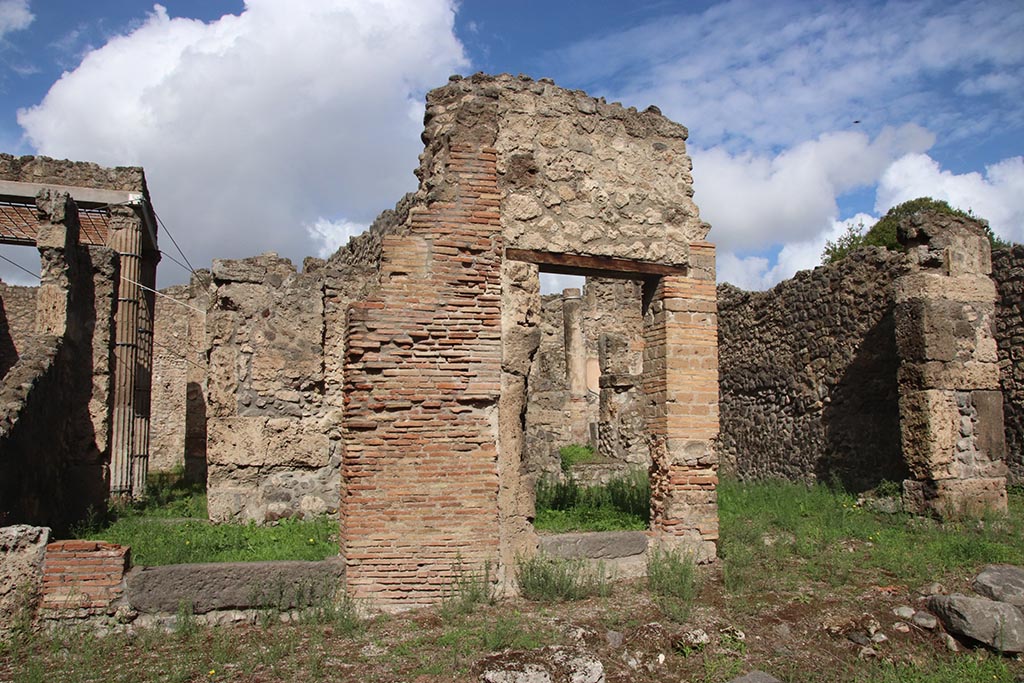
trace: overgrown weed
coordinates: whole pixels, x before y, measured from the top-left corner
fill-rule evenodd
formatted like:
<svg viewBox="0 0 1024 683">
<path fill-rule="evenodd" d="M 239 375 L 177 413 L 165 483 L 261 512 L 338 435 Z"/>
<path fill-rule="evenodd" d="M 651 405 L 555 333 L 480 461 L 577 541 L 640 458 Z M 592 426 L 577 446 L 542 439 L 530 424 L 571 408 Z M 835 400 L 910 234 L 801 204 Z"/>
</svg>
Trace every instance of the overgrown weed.
<svg viewBox="0 0 1024 683">
<path fill-rule="evenodd" d="M 692 557 L 684 554 L 677 549 L 666 549 L 655 547 L 649 550 L 647 558 L 647 585 L 650 592 L 654 595 L 656 604 L 665 615 L 677 623 L 685 623 L 691 612 L 694 600 L 698 593 L 697 571 Z"/>
<path fill-rule="evenodd" d="M 723 477 L 718 490 L 721 531 L 720 554 L 723 561 L 723 579 L 728 592 L 736 594 L 765 589 L 769 580 L 773 587 L 786 583 L 792 573 L 836 586 L 852 582 L 859 572 L 886 576 L 888 581 L 915 586 L 945 574 L 995 562 L 1024 563 L 1024 546 L 1018 541 L 1024 528 L 1024 497 L 1011 493 L 1008 515 L 991 515 L 983 519 L 940 522 L 903 513 L 882 513 L 858 506 L 854 495 L 824 486 L 775 481 L 739 483 Z"/>
<path fill-rule="evenodd" d="M 539 554 L 533 557 L 519 560 L 516 572 L 516 580 L 523 597 L 529 600 L 550 602 L 555 601 L 580 600 L 590 597 L 608 595 L 610 591 L 610 577 L 601 563 L 594 565 L 588 563 L 581 559 L 566 559 L 549 557 L 543 554 Z"/>
</svg>

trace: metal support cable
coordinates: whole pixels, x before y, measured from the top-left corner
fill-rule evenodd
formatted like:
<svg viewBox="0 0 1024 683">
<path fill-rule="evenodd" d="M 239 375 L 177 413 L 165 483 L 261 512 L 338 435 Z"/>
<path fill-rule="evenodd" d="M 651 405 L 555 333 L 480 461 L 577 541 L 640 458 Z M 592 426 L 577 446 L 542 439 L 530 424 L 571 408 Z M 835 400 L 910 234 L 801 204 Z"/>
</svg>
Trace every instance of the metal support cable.
<svg viewBox="0 0 1024 683">
<path fill-rule="evenodd" d="M 159 296 L 170 300 L 181 306 L 185 307 L 205 315 L 206 311 L 190 305 L 163 293 L 155 289 L 146 286 L 138 282 L 131 280 L 125 276 L 121 276 L 121 279 L 126 281 L 145 290 L 153 293 Z"/>
<path fill-rule="evenodd" d="M 41 279 L 40 275 L 31 271 L 27 268 L 5 256 L 2 254 L 0 254 L 0 258 L 10 264 L 16 267 L 38 280 Z"/>
</svg>

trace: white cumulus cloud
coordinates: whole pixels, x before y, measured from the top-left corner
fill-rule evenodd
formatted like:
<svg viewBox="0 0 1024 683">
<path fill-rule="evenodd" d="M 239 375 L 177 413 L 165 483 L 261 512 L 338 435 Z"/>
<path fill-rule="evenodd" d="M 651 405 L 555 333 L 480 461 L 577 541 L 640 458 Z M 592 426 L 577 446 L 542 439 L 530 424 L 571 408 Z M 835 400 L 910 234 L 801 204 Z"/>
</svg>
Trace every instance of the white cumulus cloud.
<svg viewBox="0 0 1024 683">
<path fill-rule="evenodd" d="M 693 151 L 695 196 L 703 217 L 712 225 L 711 239 L 726 250 L 758 250 L 773 244 L 806 241 L 820 236 L 838 217 L 837 197 L 845 192 L 872 184 L 893 161 L 908 153 L 927 150 L 935 137 L 917 125 L 909 124 L 896 129 L 886 128 L 872 141 L 865 133 L 846 132 L 828 133 L 788 149 L 773 157 L 748 154 L 731 154 L 723 147 Z"/>
<path fill-rule="evenodd" d="M 19 113 L 19 121 L 32 145 L 42 154 L 114 165 L 144 165 L 157 211 L 196 266 L 215 257 L 240 257 L 272 249 L 297 261 L 324 248 L 328 233 L 336 238 L 348 226 L 369 224 L 378 212 L 389 207 L 414 186 L 424 93 L 468 63 L 453 30 L 454 6 L 450 0 L 306 0 L 300 3 L 247 0 L 244 11 L 209 23 L 172 16 L 159 4 L 141 25 L 86 55 L 79 66 L 53 85 L 41 103 Z M 186 275 L 165 262 L 161 282 L 182 280 Z"/>
<path fill-rule="evenodd" d="M 988 220 L 993 233 L 1005 239 L 1024 244 L 1024 157 L 1016 156 L 985 167 L 984 174 L 977 172 L 958 174 L 942 169 L 938 163 L 926 154 L 908 154 L 895 162 L 882 175 L 877 192 L 875 208 L 882 213 L 897 204 L 922 196 L 944 200 L 954 207 L 969 211 Z"/>
</svg>

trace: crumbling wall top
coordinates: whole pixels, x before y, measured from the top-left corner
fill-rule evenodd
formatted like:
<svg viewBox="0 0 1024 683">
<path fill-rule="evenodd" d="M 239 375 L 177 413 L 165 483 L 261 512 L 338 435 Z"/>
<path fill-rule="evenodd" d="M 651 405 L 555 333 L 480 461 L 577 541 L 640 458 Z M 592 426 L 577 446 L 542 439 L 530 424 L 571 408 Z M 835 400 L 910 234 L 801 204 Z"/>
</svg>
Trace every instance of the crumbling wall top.
<svg viewBox="0 0 1024 683">
<path fill-rule="evenodd" d="M 126 167 L 104 168 L 94 163 L 65 160 L 58 160 L 43 156 L 24 156 L 16 157 L 8 154 L 0 153 L 0 179 L 9 181 L 127 191 L 146 193 L 145 173 L 141 167 Z"/>
</svg>

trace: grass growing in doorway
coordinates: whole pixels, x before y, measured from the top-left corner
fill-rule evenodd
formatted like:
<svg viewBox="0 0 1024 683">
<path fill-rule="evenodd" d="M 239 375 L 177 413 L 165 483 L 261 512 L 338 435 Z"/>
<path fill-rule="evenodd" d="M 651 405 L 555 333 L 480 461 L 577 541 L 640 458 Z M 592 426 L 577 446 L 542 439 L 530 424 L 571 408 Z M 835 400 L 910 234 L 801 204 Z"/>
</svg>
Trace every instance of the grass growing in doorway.
<svg viewBox="0 0 1024 683">
<path fill-rule="evenodd" d="M 267 527 L 253 524 L 212 524 L 208 521 L 205 488 L 200 485 L 188 484 L 179 476 L 158 473 L 151 477 L 145 500 L 128 505 L 113 507 L 105 516 L 93 516 L 73 531 L 76 538 L 99 540 L 131 546 L 132 563 L 138 567 L 188 563 L 283 560 L 321 560 L 338 554 L 338 522 L 335 518 L 285 519 Z"/>
<path fill-rule="evenodd" d="M 639 468 L 630 471 L 627 475 L 600 486 L 581 487 L 572 479 L 562 482 L 544 478 L 539 481 L 536 488 L 536 512 L 534 526 L 537 530 L 557 533 L 583 531 L 646 530 L 649 524 L 650 504 L 650 489 L 647 472 Z"/>
</svg>

